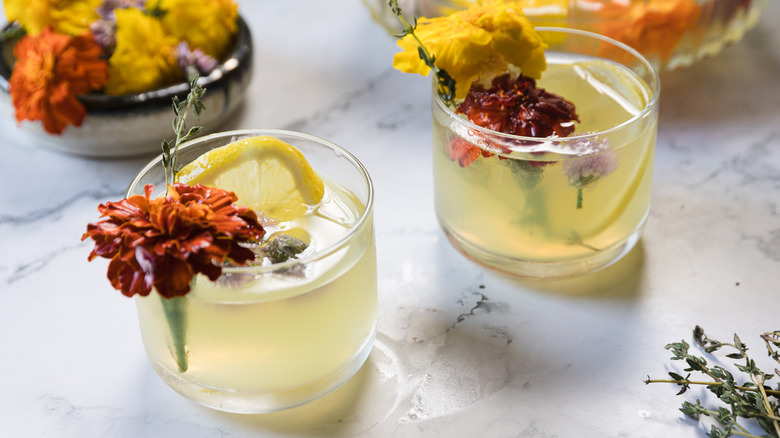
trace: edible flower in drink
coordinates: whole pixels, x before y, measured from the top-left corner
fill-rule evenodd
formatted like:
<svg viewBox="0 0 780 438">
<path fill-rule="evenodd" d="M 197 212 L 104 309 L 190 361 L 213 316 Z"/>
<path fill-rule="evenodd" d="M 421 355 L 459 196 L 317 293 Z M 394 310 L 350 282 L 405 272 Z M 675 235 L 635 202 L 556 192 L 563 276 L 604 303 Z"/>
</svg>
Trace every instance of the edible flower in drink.
<svg viewBox="0 0 780 438">
<path fill-rule="evenodd" d="M 187 128 L 186 118 L 192 111 L 197 117 L 205 108 L 200 99 L 206 94 L 195 78 L 190 82 L 191 91 L 183 102 L 173 97 L 175 141 L 162 141 L 161 164 L 165 171 L 166 193 L 153 199 L 154 185 L 145 185 L 143 195 L 134 195 L 119 201 L 101 204 L 98 208 L 104 220 L 89 225 L 81 240 L 92 239 L 95 244 L 87 259 L 91 261 L 98 257 L 110 259 L 107 275 L 113 287 L 129 297 L 137 294 L 145 296 L 156 290 L 161 300 L 173 342 L 173 353 L 180 372 L 186 372 L 188 368 L 185 298 L 200 273 L 212 281 L 220 280 L 223 266 L 242 266 L 259 258 L 274 263 L 281 263 L 307 250 L 308 243 L 282 232 L 274 232 L 268 238 L 264 225 L 305 213 L 321 201 L 324 193 L 323 183 L 297 149 L 273 137 L 256 137 L 238 141 L 210 151 L 178 170 L 177 158 L 180 145 L 199 134 L 200 127 Z"/>
<path fill-rule="evenodd" d="M 452 111 L 463 116 L 476 125 L 495 132 L 533 138 L 561 138 L 573 134 L 580 120 L 574 104 L 563 97 L 536 86 L 546 68 L 545 50 L 548 46 L 522 11 L 529 1 L 486 0 L 473 2 L 466 8 L 441 17 L 421 18 L 410 25 L 403 16 L 397 0 L 389 0 L 388 4 L 406 28 L 398 44 L 402 51 L 396 54 L 393 61 L 394 67 L 403 72 L 425 75 L 432 71 L 437 79 L 439 96 Z M 446 148 L 450 158 L 464 168 L 481 158 L 487 159 L 499 152 L 498 159 L 506 159 L 515 151 L 523 152 L 523 147 L 533 145 L 532 141 L 518 139 L 517 144 L 491 142 L 488 135 L 475 131 L 468 140 L 460 135 L 453 136 Z M 577 209 L 582 208 L 582 189 L 612 172 L 617 165 L 615 155 L 602 152 L 610 147 L 605 143 L 600 150 L 571 150 L 573 157 L 566 169 L 571 186 L 578 190 Z M 558 164 L 556 160 L 543 160 L 544 151 L 536 151 L 534 159 L 511 160 L 516 172 L 526 175 L 519 179 L 529 191 L 541 178 L 541 168 Z"/>
<path fill-rule="evenodd" d="M 271 237 L 279 242 L 269 242 L 263 225 L 282 219 L 291 219 L 303 214 L 322 200 L 324 193 L 323 183 L 299 151 L 290 145 L 272 137 L 252 137 L 210 151 L 176 171 L 179 145 L 197 135 L 200 127 L 186 128 L 186 117 L 192 110 L 197 116 L 204 109 L 200 99 L 205 93 L 194 78 L 191 84 L 191 91 L 184 102 L 174 98 L 176 142 L 163 141 L 162 165 L 166 170 L 167 191 L 163 196 L 152 198 L 154 185 L 144 186 L 144 194 L 100 205 L 97 209 L 105 219 L 95 224 L 89 224 L 81 240 L 91 238 L 96 243 L 89 256 L 90 261 L 98 257 L 109 258 L 108 277 L 113 287 L 128 296 L 138 295 L 147 296 L 154 288 L 162 297 L 171 298 L 186 295 L 196 274 L 201 273 L 214 282 L 219 278 L 224 264 L 244 265 L 260 255 L 272 261 L 280 259 L 279 254 L 291 259 L 307 248 L 305 242 L 276 233 Z"/>
<path fill-rule="evenodd" d="M 223 262 L 229 261 L 241 265 L 256 258 L 254 252 L 239 244 L 259 241 L 266 233 L 253 210 L 235 205 L 236 195 L 225 190 L 198 185 L 192 186 L 178 183 L 168 187 L 166 196 L 151 199 L 154 186 L 146 185 L 144 196 L 136 195 L 117 202 L 108 202 L 97 207 L 105 220 L 89 225 L 83 239 L 92 238 L 96 244 L 89 256 L 89 261 L 99 256 L 110 259 L 108 277 L 114 287 L 127 296 L 148 295 L 154 287 L 160 295 L 169 298 L 185 295 L 190 289 L 190 283 L 195 274 L 202 273 L 214 282 L 220 276 Z"/>
</svg>

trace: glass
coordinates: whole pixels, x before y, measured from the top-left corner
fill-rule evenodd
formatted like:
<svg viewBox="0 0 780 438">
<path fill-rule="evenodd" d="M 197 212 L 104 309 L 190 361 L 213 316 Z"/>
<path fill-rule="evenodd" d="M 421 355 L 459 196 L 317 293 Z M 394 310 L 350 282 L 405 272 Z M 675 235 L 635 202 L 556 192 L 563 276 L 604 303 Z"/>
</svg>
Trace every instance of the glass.
<svg viewBox="0 0 780 438">
<path fill-rule="evenodd" d="M 550 46 L 546 53 L 548 66 L 537 86 L 573 102 L 581 122 L 571 136 L 560 138 L 533 138 L 505 134 L 480 127 L 455 112 L 437 95 L 435 77 L 432 103 L 434 148 L 433 155 L 435 208 L 440 225 L 453 245 L 472 260 L 500 271 L 524 277 L 562 277 L 583 274 L 610 265 L 627 253 L 638 241 L 649 211 L 658 110 L 659 77 L 647 60 L 631 48 L 602 36 L 583 31 L 544 27 L 536 29 Z M 456 149 L 464 144 L 477 149 L 476 159 L 469 164 L 458 161 Z"/>
<path fill-rule="evenodd" d="M 537 26 L 566 27 L 594 32 L 613 38 L 639 50 L 657 68 L 665 71 L 689 65 L 702 58 L 717 54 L 728 44 L 738 42 L 757 22 L 768 0 L 537 0 L 523 2 L 525 15 Z M 414 17 L 438 17 L 466 7 L 473 0 L 407 0 L 399 2 L 408 21 L 413 22 Z M 362 0 L 373 18 L 394 35 L 401 32 L 402 27 L 397 17 L 392 13 L 385 0 Z"/>
<path fill-rule="evenodd" d="M 293 407 L 315 399 L 335 389 L 351 378 L 367 359 L 375 338 L 377 307 L 377 280 L 373 217 L 373 186 L 365 168 L 349 152 L 330 142 L 304 134 L 274 130 L 246 130 L 220 133 L 193 140 L 179 148 L 179 163 L 186 164 L 208 151 L 242 138 L 265 135 L 275 137 L 298 148 L 325 183 L 326 190 L 321 205 L 294 223 L 278 223 L 276 227 L 309 237 L 314 251 L 298 258 L 271 265 L 223 268 L 222 275 L 215 283 L 200 275 L 193 280 L 191 292 L 179 299 L 183 324 L 178 328 L 169 324 L 162 298 L 155 292 L 146 297 L 136 297 L 140 328 L 146 353 L 153 368 L 166 384 L 188 398 L 215 409 L 237 413 L 262 413 Z M 159 157 L 147 165 L 130 185 L 127 196 L 142 194 L 144 185 L 153 183 L 159 196 L 164 186 L 164 171 Z M 186 354 L 186 371 L 180 371 L 177 354 Z"/>
</svg>

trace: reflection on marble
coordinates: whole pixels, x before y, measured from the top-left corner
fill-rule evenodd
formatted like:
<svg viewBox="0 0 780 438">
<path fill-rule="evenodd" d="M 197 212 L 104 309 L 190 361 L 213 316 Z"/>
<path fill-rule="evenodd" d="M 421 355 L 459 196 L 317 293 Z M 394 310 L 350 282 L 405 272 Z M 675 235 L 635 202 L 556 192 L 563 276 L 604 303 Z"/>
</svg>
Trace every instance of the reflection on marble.
<svg viewBox="0 0 780 438">
<path fill-rule="evenodd" d="M 738 44 L 685 70 L 664 73 L 652 212 L 642 241 L 620 263 L 582 278 L 557 281 L 520 281 L 475 266 L 452 248 L 439 229 L 432 207 L 429 80 L 390 69 L 395 43 L 358 2 L 295 2 L 242 2 L 241 8 L 256 37 L 255 74 L 243 110 L 223 128 L 291 128 L 329 139 L 352 151 L 368 168 L 376 187 L 376 227 L 379 265 L 379 334 L 375 349 L 356 377 L 323 399 L 292 410 L 266 415 L 233 415 L 209 410 L 180 397 L 159 380 L 145 359 L 133 303 L 109 287 L 103 262 L 85 262 L 91 246 L 79 240 L 87 223 L 97 220 L 96 204 L 121 198 L 128 183 L 149 157 L 111 160 L 83 159 L 45 149 L 22 135 L 8 116 L 0 119 L 2 170 L 0 177 L 0 353 L 0 428 L 3 436 L 24 437 L 245 437 L 364 437 L 701 437 L 708 428 L 682 416 L 675 387 L 642 384 L 647 375 L 664 376 L 671 366 L 664 344 L 686 338 L 695 324 L 703 325 L 714 338 L 728 338 L 735 330 L 756 352 L 761 348 L 756 335 L 777 328 L 780 263 L 780 71 L 780 3 L 770 1 L 759 25 Z M 704 391 L 692 390 L 684 398 L 706 397 Z"/>
</svg>

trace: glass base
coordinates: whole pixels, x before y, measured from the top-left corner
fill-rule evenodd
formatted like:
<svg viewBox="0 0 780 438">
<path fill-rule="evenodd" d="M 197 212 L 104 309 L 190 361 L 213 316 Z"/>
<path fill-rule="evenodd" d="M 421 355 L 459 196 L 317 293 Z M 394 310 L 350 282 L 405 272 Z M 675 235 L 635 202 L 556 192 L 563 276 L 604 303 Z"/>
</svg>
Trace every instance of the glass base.
<svg viewBox="0 0 780 438">
<path fill-rule="evenodd" d="M 629 253 L 639 240 L 645 225 L 648 216 L 646 215 L 631 235 L 622 242 L 594 253 L 589 256 L 555 261 L 533 261 L 521 259 L 515 259 L 496 254 L 474 245 L 462 238 L 447 227 L 442 220 L 438 218 L 441 227 L 451 244 L 461 253 L 476 263 L 501 273 L 523 278 L 563 278 L 579 276 L 603 269 L 613 264 Z"/>
<path fill-rule="evenodd" d="M 274 412 L 299 406 L 319 398 L 340 387 L 356 374 L 367 359 L 371 351 L 376 335 L 376 329 L 357 353 L 340 368 L 315 382 L 299 387 L 271 393 L 265 392 L 247 391 L 231 388 L 217 388 L 205 386 L 189 380 L 183 375 L 172 371 L 158 363 L 151 361 L 152 367 L 164 382 L 170 387 L 182 395 L 207 407 L 226 412 L 240 414 L 257 414 Z M 269 376 L 257 376 L 261 379 Z"/>
</svg>

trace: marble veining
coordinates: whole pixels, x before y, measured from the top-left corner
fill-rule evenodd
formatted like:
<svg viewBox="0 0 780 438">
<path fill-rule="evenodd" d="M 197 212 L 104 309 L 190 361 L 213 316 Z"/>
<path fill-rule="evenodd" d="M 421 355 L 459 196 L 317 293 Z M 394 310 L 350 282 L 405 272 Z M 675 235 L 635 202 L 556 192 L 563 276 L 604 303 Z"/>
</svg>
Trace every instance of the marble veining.
<svg viewBox="0 0 780 438">
<path fill-rule="evenodd" d="M 97 204 L 120 199 L 132 178 L 151 156 L 101 160 L 76 157 L 49 150 L 24 135 L 7 113 L 0 120 L 0 321 L 0 435 L 18 437 L 426 437 L 702 437 L 710 426 L 689 420 L 676 409 L 683 400 L 713 402 L 701 388 L 675 398 L 676 388 L 642 383 L 646 376 L 663 377 L 673 366 L 663 345 L 689 337 L 694 324 L 703 325 L 714 338 L 729 338 L 735 330 L 754 351 L 760 351 L 757 334 L 778 328 L 780 265 L 780 71 L 780 3 L 771 0 L 759 24 L 741 42 L 689 68 L 663 74 L 651 215 L 642 240 L 620 263 L 582 278 L 553 281 L 525 281 L 503 276 L 473 264 L 452 248 L 439 228 L 433 208 L 431 162 L 430 79 L 396 72 L 390 67 L 396 43 L 358 1 L 239 2 L 255 38 L 254 77 L 241 108 L 222 129 L 271 128 L 296 130 L 323 137 L 352 151 L 368 169 L 376 188 L 375 222 L 379 268 L 379 316 L 377 342 L 366 364 L 347 384 L 318 401 L 291 410 L 265 415 L 232 415 L 203 408 L 179 396 L 160 381 L 146 360 L 133 302 L 111 288 L 105 277 L 106 262 L 86 263 L 91 245 L 80 240 L 87 223 L 97 221 Z"/>
</svg>

